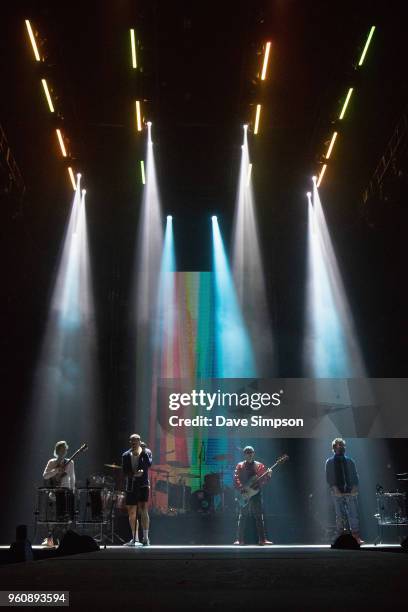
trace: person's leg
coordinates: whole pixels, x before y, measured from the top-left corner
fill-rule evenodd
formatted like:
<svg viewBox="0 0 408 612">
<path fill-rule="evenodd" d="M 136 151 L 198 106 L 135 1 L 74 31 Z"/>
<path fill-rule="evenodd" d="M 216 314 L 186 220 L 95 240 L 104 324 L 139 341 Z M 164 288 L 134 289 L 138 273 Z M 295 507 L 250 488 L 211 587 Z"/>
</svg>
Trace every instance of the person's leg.
<svg viewBox="0 0 408 612">
<path fill-rule="evenodd" d="M 247 504 L 247 505 L 241 508 L 239 514 L 238 518 L 237 531 L 237 536 L 236 543 L 243 544 L 244 542 L 245 532 L 245 528 L 247 519 L 249 512 L 249 504 Z"/>
<path fill-rule="evenodd" d="M 341 496 L 337 496 L 332 493 L 332 497 L 335 511 L 336 519 L 336 528 L 339 536 L 344 532 L 345 528 L 346 521 L 345 520 L 346 518 L 344 510 L 344 498 Z"/>
<path fill-rule="evenodd" d="M 129 523 L 132 535 L 132 538 L 138 541 L 138 528 L 137 509 L 137 505 L 128 505 L 127 507 L 128 513 Z"/>
<path fill-rule="evenodd" d="M 150 520 L 148 512 L 148 505 L 147 500 L 138 504 L 140 511 L 141 522 L 143 531 L 143 544 L 149 544 L 149 530 Z"/>
<path fill-rule="evenodd" d="M 263 507 L 262 492 L 259 492 L 257 495 L 251 498 L 251 511 L 254 517 L 255 521 L 258 538 L 258 542 L 261 544 L 269 543 L 266 537 L 265 525 L 264 524 Z"/>
<path fill-rule="evenodd" d="M 347 505 L 346 505 L 349 524 L 352 534 L 357 540 L 360 544 L 362 541 L 360 535 L 359 519 L 358 514 L 358 500 L 357 496 L 348 496 L 347 501 Z"/>
</svg>

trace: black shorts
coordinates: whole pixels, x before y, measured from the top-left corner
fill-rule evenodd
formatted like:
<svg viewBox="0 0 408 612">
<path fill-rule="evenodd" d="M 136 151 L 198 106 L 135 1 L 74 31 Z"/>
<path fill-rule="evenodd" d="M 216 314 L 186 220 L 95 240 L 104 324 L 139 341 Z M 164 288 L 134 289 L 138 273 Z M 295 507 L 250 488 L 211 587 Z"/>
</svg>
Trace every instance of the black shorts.
<svg viewBox="0 0 408 612">
<path fill-rule="evenodd" d="M 150 486 L 138 487 L 135 486 L 133 490 L 134 491 L 126 492 L 126 497 L 125 501 L 126 505 L 136 505 L 140 502 L 147 502 L 149 499 Z"/>
</svg>

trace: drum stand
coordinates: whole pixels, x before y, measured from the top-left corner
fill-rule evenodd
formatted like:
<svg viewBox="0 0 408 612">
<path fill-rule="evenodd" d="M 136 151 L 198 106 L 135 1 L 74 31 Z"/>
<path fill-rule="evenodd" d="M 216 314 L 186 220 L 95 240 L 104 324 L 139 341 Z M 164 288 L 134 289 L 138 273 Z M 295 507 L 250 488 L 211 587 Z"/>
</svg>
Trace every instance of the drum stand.
<svg viewBox="0 0 408 612">
<path fill-rule="evenodd" d="M 109 541 L 113 545 L 115 542 L 115 538 L 122 545 L 125 541 L 115 530 L 115 508 L 118 495 L 114 494 L 111 504 L 107 520 L 107 524 L 110 524 L 110 538 L 106 533 L 104 540 L 105 548 L 106 546 L 106 542 Z"/>
</svg>

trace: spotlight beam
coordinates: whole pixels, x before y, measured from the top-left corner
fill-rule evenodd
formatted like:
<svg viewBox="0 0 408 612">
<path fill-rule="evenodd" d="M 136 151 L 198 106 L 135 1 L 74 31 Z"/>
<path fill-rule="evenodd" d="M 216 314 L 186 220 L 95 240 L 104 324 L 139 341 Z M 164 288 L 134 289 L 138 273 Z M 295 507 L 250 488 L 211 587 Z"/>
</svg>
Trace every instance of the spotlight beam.
<svg viewBox="0 0 408 612">
<path fill-rule="evenodd" d="M 28 33 L 32 47 L 35 58 L 38 63 L 41 60 L 34 34 L 29 20 L 25 20 L 25 22 Z"/>
<path fill-rule="evenodd" d="M 67 154 L 65 146 L 62 135 L 60 129 L 56 129 L 56 131 L 59 143 L 63 157 L 67 157 Z"/>
<path fill-rule="evenodd" d="M 261 109 L 261 105 L 259 104 L 257 104 L 256 109 L 255 121 L 254 128 L 254 133 L 255 135 L 258 134 L 259 129 L 260 115 Z"/>
<path fill-rule="evenodd" d="M 145 169 L 144 162 L 142 159 L 140 162 L 141 171 L 141 175 L 142 183 L 144 185 L 146 184 Z"/>
<path fill-rule="evenodd" d="M 41 80 L 44 91 L 46 97 L 50 112 L 53 113 L 54 113 L 55 109 L 54 108 L 49 90 L 47 82 L 45 79 L 43 79 Z"/>
<path fill-rule="evenodd" d="M 266 78 L 266 73 L 268 65 L 269 58 L 271 45 L 271 42 L 267 42 L 266 44 L 264 56 L 263 65 L 261 76 L 261 80 L 265 80 Z"/>
<path fill-rule="evenodd" d="M 364 48 L 357 66 L 361 67 L 363 65 L 369 46 L 375 30 L 375 26 L 372 26 L 368 35 Z"/>
<path fill-rule="evenodd" d="M 247 178 L 247 184 L 246 182 L 247 188 L 250 184 L 251 177 L 252 171 L 252 163 L 250 163 L 248 167 Z"/>
<path fill-rule="evenodd" d="M 340 121 L 341 120 L 344 118 L 349 102 L 353 92 L 353 88 L 349 88 L 347 95 L 340 114 L 339 117 Z"/>
<path fill-rule="evenodd" d="M 136 102 L 136 117 L 137 127 L 137 131 L 142 131 L 141 109 L 139 99 Z"/>
<path fill-rule="evenodd" d="M 130 30 L 131 47 L 132 65 L 133 69 L 137 69 L 137 65 L 136 46 L 135 35 L 135 31 L 132 27 Z"/>
</svg>

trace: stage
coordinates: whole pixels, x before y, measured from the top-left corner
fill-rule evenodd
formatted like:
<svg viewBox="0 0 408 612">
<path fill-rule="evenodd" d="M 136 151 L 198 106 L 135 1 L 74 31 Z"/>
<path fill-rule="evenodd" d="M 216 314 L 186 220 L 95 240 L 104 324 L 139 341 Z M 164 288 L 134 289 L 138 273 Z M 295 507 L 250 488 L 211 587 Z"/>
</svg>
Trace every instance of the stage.
<svg viewBox="0 0 408 612">
<path fill-rule="evenodd" d="M 157 546 L 130 548 L 110 546 L 97 552 L 63 557 L 56 557 L 28 563 L 0 566 L 0 587 L 4 590 L 59 590 L 70 591 L 70 607 L 80 609 L 90 606 L 127 609 L 142 605 L 144 610 L 173 609 L 227 610 L 251 607 L 280 610 L 326 610 L 344 607 L 348 610 L 383 609 L 392 606 L 393 610 L 406 609 L 406 581 L 408 557 L 399 546 L 364 546 L 359 550 L 333 550 L 328 546 L 313 545 L 295 546 Z M 2 558 L 6 547 L 1 547 Z M 35 547 L 35 553 L 40 553 L 39 547 Z"/>
</svg>

